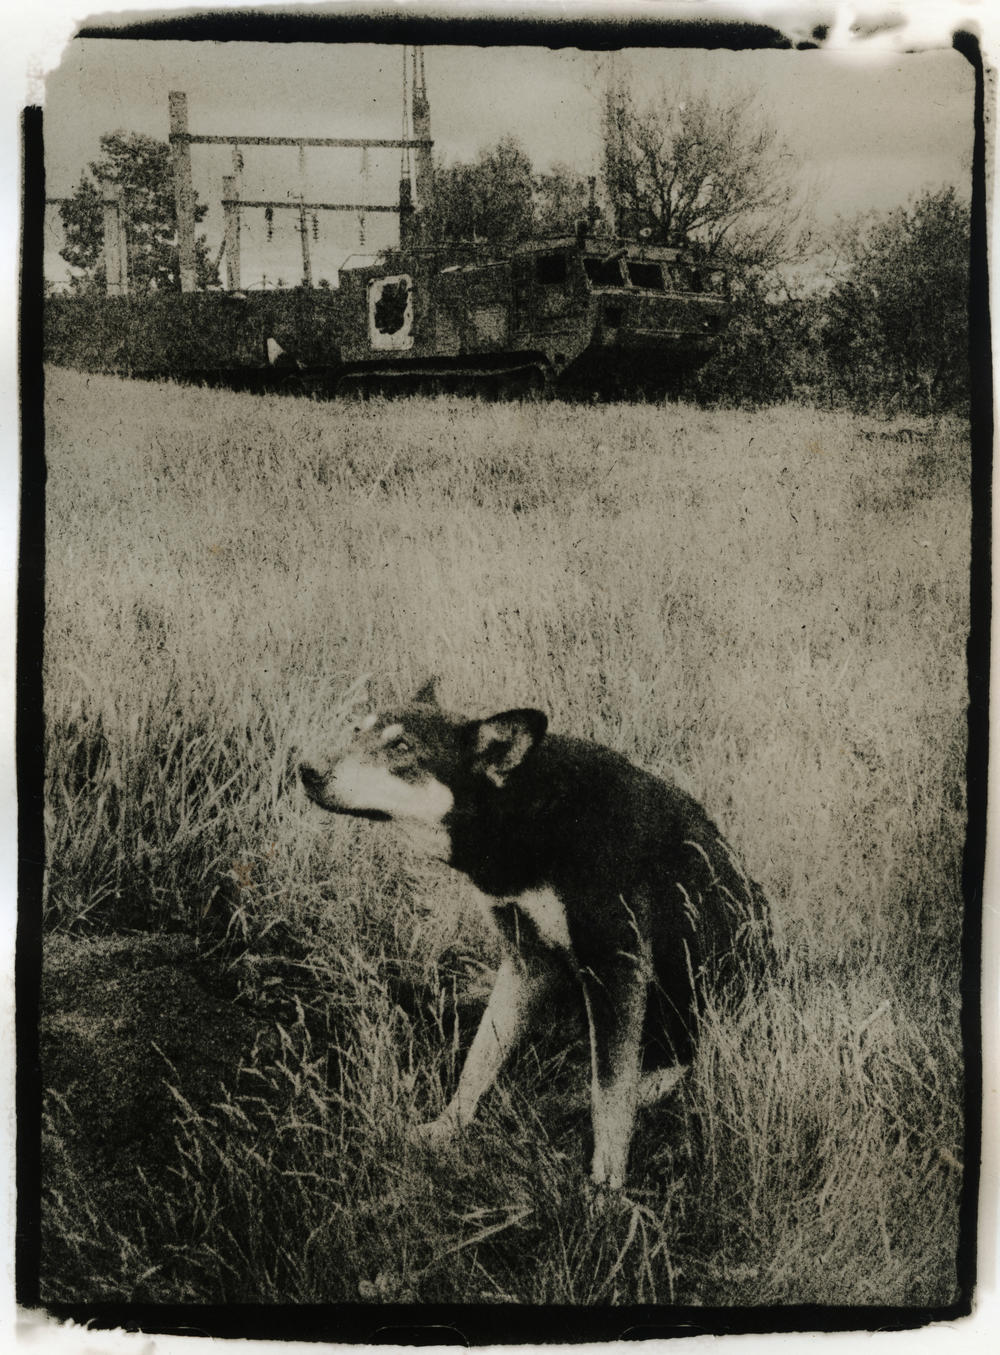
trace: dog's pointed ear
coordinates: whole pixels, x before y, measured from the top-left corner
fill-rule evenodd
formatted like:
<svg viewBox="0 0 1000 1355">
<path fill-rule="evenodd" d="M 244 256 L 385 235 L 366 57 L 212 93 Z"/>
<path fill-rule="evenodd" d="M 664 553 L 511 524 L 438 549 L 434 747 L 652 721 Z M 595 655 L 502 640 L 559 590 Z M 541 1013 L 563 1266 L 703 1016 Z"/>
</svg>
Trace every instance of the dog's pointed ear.
<svg viewBox="0 0 1000 1355">
<path fill-rule="evenodd" d="M 510 773 L 519 766 L 527 755 L 542 740 L 547 728 L 547 716 L 539 710 L 527 708 L 507 711 L 473 725 L 474 753 L 474 766 L 498 787 L 503 787 Z"/>
<path fill-rule="evenodd" d="M 435 674 L 425 681 L 416 694 L 413 699 L 414 704 L 421 704 L 438 706 L 437 685 L 440 678 Z"/>
</svg>

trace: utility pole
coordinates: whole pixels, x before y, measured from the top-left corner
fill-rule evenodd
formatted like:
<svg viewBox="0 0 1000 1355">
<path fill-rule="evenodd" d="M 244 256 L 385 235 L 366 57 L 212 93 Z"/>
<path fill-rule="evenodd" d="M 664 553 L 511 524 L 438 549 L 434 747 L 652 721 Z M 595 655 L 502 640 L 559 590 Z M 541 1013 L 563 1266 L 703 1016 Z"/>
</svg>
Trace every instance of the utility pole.
<svg viewBox="0 0 1000 1355">
<path fill-rule="evenodd" d="M 106 291 L 108 296 L 127 296 L 129 291 L 127 245 L 123 217 L 123 196 L 121 186 L 117 184 L 104 183 L 102 192 L 104 236 L 103 252 L 105 265 Z"/>
<path fill-rule="evenodd" d="M 298 228 L 301 240 L 301 244 L 303 275 L 303 285 L 308 288 L 312 288 L 312 274 L 309 236 L 306 219 L 306 210 L 304 201 L 300 199 L 298 206 L 299 222 Z"/>
<path fill-rule="evenodd" d="M 169 94 L 169 135 L 174 174 L 175 207 L 177 227 L 180 284 L 182 293 L 194 291 L 196 286 L 195 240 L 194 223 L 194 197 L 191 168 L 187 99 L 186 93 L 172 90 Z"/>
<path fill-rule="evenodd" d="M 241 291 L 240 238 L 240 181 L 237 174 L 223 176 L 224 246 L 227 274 L 227 289 L 231 292 Z"/>
<path fill-rule="evenodd" d="M 305 196 L 305 171 L 306 161 L 304 144 L 299 144 L 299 168 L 300 182 L 299 205 L 299 230 L 301 242 L 303 273 L 303 285 L 307 288 L 312 288 L 312 274 L 309 238 L 306 219 Z"/>
</svg>

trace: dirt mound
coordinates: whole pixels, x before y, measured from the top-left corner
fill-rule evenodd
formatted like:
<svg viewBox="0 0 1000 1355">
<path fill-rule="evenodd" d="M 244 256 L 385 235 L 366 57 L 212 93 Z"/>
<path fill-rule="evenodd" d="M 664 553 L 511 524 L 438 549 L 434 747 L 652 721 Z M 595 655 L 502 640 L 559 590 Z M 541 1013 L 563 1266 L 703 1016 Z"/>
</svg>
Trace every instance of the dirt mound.
<svg viewBox="0 0 1000 1355">
<path fill-rule="evenodd" d="M 218 1100 L 222 1085 L 234 1089 L 262 1025 L 253 1015 L 235 1005 L 226 991 L 220 966 L 200 953 L 193 939 L 181 936 L 89 938 L 55 937 L 46 941 L 41 992 L 40 1051 L 43 1090 L 56 1095 L 72 1126 L 76 1162 L 120 1179 L 123 1165 L 138 1160 L 151 1165 L 163 1159 L 173 1140 L 172 1123 L 179 1106 L 169 1087 L 174 1086 L 196 1106 Z"/>
</svg>

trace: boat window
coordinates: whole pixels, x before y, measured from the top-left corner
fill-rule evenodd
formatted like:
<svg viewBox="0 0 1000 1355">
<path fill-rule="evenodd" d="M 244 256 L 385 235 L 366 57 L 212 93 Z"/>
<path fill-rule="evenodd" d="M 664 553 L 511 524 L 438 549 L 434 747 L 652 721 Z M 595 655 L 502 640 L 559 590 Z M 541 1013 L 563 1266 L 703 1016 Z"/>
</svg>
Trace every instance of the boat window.
<svg viewBox="0 0 1000 1355">
<path fill-rule="evenodd" d="M 623 287 L 623 280 L 619 258 L 606 259 L 598 256 L 586 256 L 583 261 L 587 277 L 593 287 Z"/>
<path fill-rule="evenodd" d="M 646 289 L 664 290 L 664 282 L 660 264 L 653 262 L 646 262 L 635 260 L 629 260 L 627 264 L 629 279 L 634 286 Z"/>
<path fill-rule="evenodd" d="M 563 284 L 567 278 L 567 259 L 565 254 L 558 253 L 556 254 L 541 254 L 536 257 L 536 278 L 539 283 L 546 285 Z"/>
</svg>

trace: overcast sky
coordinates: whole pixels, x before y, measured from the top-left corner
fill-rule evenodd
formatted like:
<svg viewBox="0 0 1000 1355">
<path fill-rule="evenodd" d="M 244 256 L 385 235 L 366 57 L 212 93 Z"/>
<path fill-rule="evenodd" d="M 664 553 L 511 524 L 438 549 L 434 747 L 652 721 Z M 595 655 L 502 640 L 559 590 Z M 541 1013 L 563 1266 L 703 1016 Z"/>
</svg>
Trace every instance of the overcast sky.
<svg viewBox="0 0 1000 1355">
<path fill-rule="evenodd" d="M 951 183 L 968 192 L 972 150 L 973 72 L 967 62 L 951 49 L 920 53 L 745 51 L 630 50 L 614 58 L 618 77 L 632 85 L 639 98 L 662 94 L 679 97 L 689 88 L 755 90 L 763 110 L 799 158 L 820 226 L 867 208 L 889 209 L 925 188 Z M 188 94 L 191 132 L 216 134 L 397 137 L 401 130 L 403 48 L 396 46 L 101 40 L 73 41 L 45 86 L 46 195 L 69 195 L 89 161 L 99 156 L 99 135 L 122 128 L 167 140 L 167 91 L 180 88 Z M 613 58 L 572 49 L 432 47 L 424 49 L 436 156 L 446 159 L 467 158 L 509 133 L 519 138 L 539 171 L 561 161 L 585 175 L 599 171 L 601 102 Z M 301 184 L 295 149 L 246 150 L 243 195 L 280 198 L 303 191 L 314 200 L 393 202 L 399 173 L 399 151 L 371 153 L 365 168 L 358 150 L 309 150 L 305 184 Z M 294 213 L 275 213 L 274 236 L 268 243 L 263 212 L 247 212 L 242 237 L 244 285 L 258 285 L 262 277 L 297 282 L 302 269 Z M 191 151 L 196 192 L 213 209 L 203 226 L 214 254 L 221 240 L 221 177 L 232 171 L 229 147 L 195 147 Z M 339 263 L 361 245 L 358 219 L 324 214 L 313 250 L 313 277 L 334 276 Z M 47 272 L 57 279 L 67 271 L 57 256 L 62 231 L 54 207 L 46 224 Z M 366 248 L 392 242 L 396 218 L 380 216 L 364 222 Z"/>
</svg>

